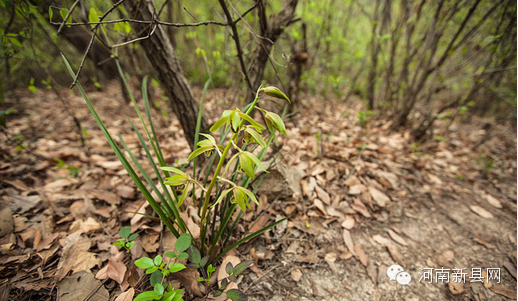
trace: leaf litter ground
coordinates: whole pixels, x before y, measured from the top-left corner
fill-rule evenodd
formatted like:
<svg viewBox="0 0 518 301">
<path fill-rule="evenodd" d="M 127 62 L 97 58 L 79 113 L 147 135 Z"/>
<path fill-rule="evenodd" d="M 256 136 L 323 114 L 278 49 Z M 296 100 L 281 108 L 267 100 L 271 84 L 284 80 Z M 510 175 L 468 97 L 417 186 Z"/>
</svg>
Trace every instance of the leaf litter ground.
<svg viewBox="0 0 518 301">
<path fill-rule="evenodd" d="M 252 300 L 495 300 L 516 299 L 516 134 L 502 125 L 490 139 L 475 151 L 470 148 L 484 136 L 483 120 L 473 119 L 466 123 L 455 123 L 446 131 L 446 122 L 440 120 L 434 134 L 440 137 L 419 145 L 411 140 L 408 132 L 390 132 L 388 122 L 371 120 L 363 127 L 356 124 L 358 111 L 363 109 L 358 99 L 346 104 L 309 97 L 287 123 L 288 137 L 279 139 L 280 147 L 275 149 L 276 162 L 260 193 L 260 205 L 247 213 L 235 234 L 242 235 L 288 215 L 289 220 L 225 257 L 224 262 L 254 261 L 254 265 L 239 281 L 239 287 Z M 172 249 L 176 240 L 157 221 L 134 213 L 152 213 L 111 150 L 80 97 L 71 94 L 67 99 L 87 133 L 86 143 L 90 156 L 80 144 L 76 127 L 70 117 L 55 113 L 63 111 L 60 102 L 52 93 L 40 91 L 36 95 L 18 91 L 19 106 L 0 142 L 0 222 L 0 242 L 1 300 L 129 300 L 145 289 L 148 282 L 142 272 L 132 264 L 135 259 Z M 104 91 L 89 91 L 90 96 L 112 134 L 121 134 L 128 146 L 145 159 L 125 115 L 135 118 L 133 109 L 123 101 L 116 85 L 107 85 Z M 184 162 L 190 151 L 175 117 L 164 119 L 156 109 L 155 120 L 166 160 L 172 164 Z M 226 107 L 238 105 L 229 91 L 217 90 L 208 93 L 205 111 L 213 122 Z M 419 281 L 425 268 L 446 269 L 466 268 L 465 283 L 438 281 Z M 128 224 L 140 235 L 129 256 L 110 246 L 117 239 L 118 229 Z M 187 300 L 203 294 L 203 288 L 198 285 L 196 271 L 186 271 L 172 280 L 175 287 L 185 287 Z M 412 278 L 409 285 L 403 286 L 387 278 L 387 268 L 398 263 Z M 198 217 L 192 203 L 186 202 L 185 216 L 192 234 L 200 233 L 195 223 Z M 488 277 L 486 268 L 500 268 L 500 283 Z M 482 282 L 470 282 L 473 268 L 482 268 Z M 218 279 L 225 278 L 225 270 L 217 271 Z M 66 166 L 58 167 L 57 159 L 62 159 Z"/>
</svg>

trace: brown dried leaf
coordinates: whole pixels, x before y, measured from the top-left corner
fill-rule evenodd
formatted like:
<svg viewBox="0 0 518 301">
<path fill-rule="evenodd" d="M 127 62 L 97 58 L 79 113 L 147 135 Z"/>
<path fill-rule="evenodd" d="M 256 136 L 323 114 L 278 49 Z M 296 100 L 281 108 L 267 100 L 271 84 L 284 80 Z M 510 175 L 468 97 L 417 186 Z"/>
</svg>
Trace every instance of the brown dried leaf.
<svg viewBox="0 0 518 301">
<path fill-rule="evenodd" d="M 484 246 L 489 249 L 492 249 L 497 248 L 495 246 L 479 238 L 475 237 L 474 240 L 476 242 Z"/>
<path fill-rule="evenodd" d="M 350 176 L 342 183 L 345 185 L 349 187 L 351 187 L 362 183 L 360 181 L 356 176 L 352 175 L 354 176 Z"/>
<path fill-rule="evenodd" d="M 453 261 L 454 257 L 454 252 L 451 250 L 447 250 L 438 256 L 438 261 L 441 266 L 446 266 L 448 263 Z"/>
<path fill-rule="evenodd" d="M 365 186 L 361 184 L 356 184 L 358 185 L 351 186 L 349 189 L 348 194 L 353 195 L 359 195 L 365 190 Z"/>
<path fill-rule="evenodd" d="M 117 258 L 112 256 L 109 260 L 107 267 L 107 276 L 111 279 L 115 280 L 117 283 L 122 284 L 124 280 L 125 272 L 126 274 L 127 269 L 124 263 Z"/>
<path fill-rule="evenodd" d="M 350 230 L 354 227 L 355 223 L 355 219 L 350 215 L 346 215 L 344 220 L 341 225 L 342 227 L 348 230 Z"/>
<path fill-rule="evenodd" d="M 493 195 L 486 194 L 485 197 L 489 204 L 499 209 L 503 208 L 501 202 L 492 196 Z"/>
<path fill-rule="evenodd" d="M 386 246 L 393 243 L 389 240 L 390 239 L 385 238 L 380 235 L 374 235 L 372 238 L 374 241 L 382 246 Z"/>
<path fill-rule="evenodd" d="M 390 237 L 395 241 L 401 245 L 406 246 L 408 245 L 405 240 L 391 229 L 388 229 L 387 231 Z"/>
<path fill-rule="evenodd" d="M 378 271 L 378 269 L 372 260 L 369 262 L 366 270 L 369 277 L 372 281 L 374 285 L 377 285 Z"/>
<path fill-rule="evenodd" d="M 318 198 L 320 198 L 322 202 L 323 202 L 327 205 L 329 205 L 331 204 L 331 200 L 329 195 L 327 192 L 317 185 L 315 188 L 315 189 L 317 193 Z"/>
<path fill-rule="evenodd" d="M 119 205 L 120 203 L 120 198 L 114 193 L 110 191 L 106 190 L 92 190 L 90 193 L 95 197 L 100 200 L 102 200 L 112 205 Z"/>
<path fill-rule="evenodd" d="M 299 269 L 294 269 L 291 271 L 291 275 L 292 279 L 296 282 L 299 282 L 301 279 L 303 275 L 302 271 Z"/>
<path fill-rule="evenodd" d="M 96 254 L 87 252 L 91 245 L 90 240 L 81 236 L 79 231 L 68 236 L 65 240 L 65 244 L 62 250 L 62 255 L 57 268 L 56 276 L 58 281 L 62 279 L 67 275 L 69 271 L 77 272 L 82 270 L 88 271 L 95 266 L 101 266 L 101 260 L 96 257 Z"/>
<path fill-rule="evenodd" d="M 322 201 L 316 198 L 316 199 L 313 200 L 314 206 L 317 208 L 326 216 L 328 215 L 324 205 Z"/>
<path fill-rule="evenodd" d="M 395 261 L 400 265 L 405 268 L 406 266 L 400 253 L 398 249 L 395 244 L 390 244 L 386 246 L 390 254 L 394 261 Z"/>
<path fill-rule="evenodd" d="M 345 229 L 343 231 L 343 237 L 345 244 L 351 253 L 355 256 L 356 256 L 356 254 L 354 248 L 354 244 L 351 237 L 350 232 L 349 230 Z"/>
<path fill-rule="evenodd" d="M 94 291 L 96 292 L 91 296 L 90 300 L 109 301 L 109 293 L 99 280 L 95 279 L 93 275 L 89 272 L 85 271 L 80 271 L 65 279 L 61 281 L 57 284 L 58 290 L 58 300 L 63 301 L 71 301 L 84 300 Z"/>
<path fill-rule="evenodd" d="M 354 250 L 356 254 L 357 259 L 366 267 L 367 267 L 369 260 L 368 260 L 369 258 L 368 257 L 362 249 L 360 245 L 361 244 L 356 243 L 354 246 Z"/>
<path fill-rule="evenodd" d="M 120 294 L 115 300 L 116 301 L 132 301 L 134 296 L 135 292 L 134 288 L 131 288 L 126 291 Z"/>
<path fill-rule="evenodd" d="M 324 258 L 327 263 L 333 271 L 337 273 L 338 271 L 338 270 L 335 263 L 337 258 L 337 254 L 333 252 L 329 253 L 327 253 Z"/>
<path fill-rule="evenodd" d="M 389 197 L 382 192 L 377 189 L 373 187 L 369 187 L 368 190 L 370 194 L 376 203 L 379 207 L 385 207 L 387 203 L 388 203 L 391 201 Z"/>
<path fill-rule="evenodd" d="M 94 219 L 92 217 L 88 217 L 85 222 L 82 219 L 74 221 L 71 225 L 69 231 L 71 233 L 79 232 L 80 233 L 88 233 L 96 230 L 101 229 L 101 225 Z"/>
<path fill-rule="evenodd" d="M 494 217 L 490 212 L 483 208 L 479 206 L 474 205 L 469 208 L 475 213 L 484 218 L 489 219 Z"/>
</svg>

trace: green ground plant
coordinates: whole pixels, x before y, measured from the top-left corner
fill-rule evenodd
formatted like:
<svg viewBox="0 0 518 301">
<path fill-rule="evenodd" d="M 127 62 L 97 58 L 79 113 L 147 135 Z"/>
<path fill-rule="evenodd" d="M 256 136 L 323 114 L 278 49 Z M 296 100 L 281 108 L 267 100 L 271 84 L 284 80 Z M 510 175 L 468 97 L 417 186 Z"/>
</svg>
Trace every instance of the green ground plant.
<svg viewBox="0 0 518 301">
<path fill-rule="evenodd" d="M 199 281 L 205 283 L 208 292 L 218 295 L 225 293 L 227 297 L 233 300 L 247 300 L 245 294 L 236 289 L 224 291 L 229 282 L 236 280 L 236 276 L 243 272 L 252 262 L 246 261 L 234 267 L 230 265 L 225 268 L 229 275 L 219 288 L 210 288 L 210 279 L 222 257 L 231 250 L 271 229 L 286 219 L 281 219 L 253 233 L 248 233 L 238 240 L 233 237 L 233 232 L 243 213 L 251 206 L 251 202 L 259 204 L 254 192 L 257 187 L 250 187 L 251 180 L 255 178 L 256 169 L 266 171 L 261 162 L 268 148 L 276 138 L 277 133 L 287 134 L 285 125 L 281 116 L 258 107 L 258 102 L 267 96 L 288 101 L 288 97 L 276 87 L 262 87 L 258 89 L 254 101 L 242 109 L 227 110 L 223 112 L 222 117 L 210 128 L 210 132 L 219 132 L 219 141 L 212 134 L 200 133 L 200 123 L 205 95 L 210 82 L 206 82 L 201 100 L 194 149 L 187 159 L 192 165 L 192 174 L 186 171 L 188 164 L 180 166 L 167 166 L 152 121 L 147 93 L 147 78 L 143 79 L 142 88 L 147 125 L 142 113 L 127 84 L 125 77 L 118 63 L 119 72 L 144 130 L 144 136 L 132 120 L 128 118 L 136 134 L 154 172 L 154 178 L 145 170 L 131 150 L 119 134 L 120 147 L 108 131 L 79 83 L 77 87 L 100 128 L 118 158 L 142 194 L 167 228 L 177 239 L 176 252 L 169 252 L 163 255 L 175 261 L 172 265 L 164 261 L 162 256 L 158 255 L 153 259 L 145 257 L 138 259 L 135 263 L 138 267 L 146 269 L 146 273 L 151 274 L 152 291 L 143 292 L 134 300 L 182 300 L 180 292 L 169 285 L 162 285 L 163 278 L 171 273 L 178 272 L 187 267 L 197 269 L 202 276 Z M 198 206 L 200 237 L 194 240 L 190 231 L 180 213 L 185 210 L 185 201 L 189 196 L 193 205 Z M 131 248 L 134 237 L 129 235 L 128 229 L 119 234 L 123 240 L 115 243 L 127 251 Z M 204 175 L 197 173 L 197 160 L 200 155 L 207 156 L 208 166 Z M 264 120 L 266 127 L 253 119 L 251 114 L 254 109 L 259 110 Z M 74 72 L 64 55 L 63 60 L 72 77 Z M 176 261 L 185 259 L 189 260 L 186 266 Z M 139 175 L 125 155 L 123 150 L 128 154 Z M 237 217 L 232 221 L 235 211 L 239 210 Z M 155 157 L 153 157 L 148 144 L 150 145 Z M 151 190 L 158 196 L 153 197 Z"/>
</svg>

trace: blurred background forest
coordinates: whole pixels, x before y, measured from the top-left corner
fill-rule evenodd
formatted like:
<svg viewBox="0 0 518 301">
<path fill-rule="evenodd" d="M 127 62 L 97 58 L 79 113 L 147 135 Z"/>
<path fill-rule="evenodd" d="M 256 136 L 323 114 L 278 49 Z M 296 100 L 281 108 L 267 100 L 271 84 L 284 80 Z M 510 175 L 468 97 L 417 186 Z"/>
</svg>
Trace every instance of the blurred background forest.
<svg viewBox="0 0 518 301">
<path fill-rule="evenodd" d="M 232 1 L 223 6 L 209 1 L 168 1 L 156 0 L 152 20 L 174 23 L 173 26 L 159 25 L 168 37 L 188 81 L 194 85 L 201 85 L 210 77 L 214 87 L 231 87 L 244 102 L 247 90 L 255 90 L 260 82 L 276 83 L 296 101 L 302 94 L 337 99 L 346 102 L 353 96 L 359 96 L 365 103 L 366 109 L 360 113 L 360 120 L 376 115 L 392 119 L 392 128 L 412 125 L 414 138 L 422 139 L 437 119 L 453 119 L 472 114 L 494 117 L 499 122 L 516 120 L 516 2 L 511 0 L 437 1 L 386 0 L 264 1 Z M 81 62 L 95 27 L 97 34 L 85 61 L 80 80 L 102 90 L 105 82 L 117 77 L 117 71 L 111 55 L 117 55 L 128 75 L 141 79 L 145 75 L 153 76 L 152 87 L 160 85 L 160 71 L 147 61 L 150 56 L 134 38 L 145 38 L 152 30 L 152 24 L 116 21 L 135 18 L 129 7 L 113 1 L 26 1 L 2 0 L 0 34 L 2 38 L 1 58 L 1 95 L 20 89 L 36 90 L 71 85 L 59 53 L 63 52 L 77 69 Z M 163 92 L 161 99 L 155 99 L 155 105 L 165 107 L 172 96 Z M 68 21 L 75 26 L 59 27 L 72 5 L 73 10 Z M 97 27 L 85 23 L 98 21 L 100 17 L 107 22 Z M 224 23 L 230 18 L 235 21 L 231 26 Z M 239 41 L 232 40 L 235 32 Z M 198 26 L 192 23 L 207 22 Z M 265 71 L 256 70 L 258 65 Z"/>
</svg>

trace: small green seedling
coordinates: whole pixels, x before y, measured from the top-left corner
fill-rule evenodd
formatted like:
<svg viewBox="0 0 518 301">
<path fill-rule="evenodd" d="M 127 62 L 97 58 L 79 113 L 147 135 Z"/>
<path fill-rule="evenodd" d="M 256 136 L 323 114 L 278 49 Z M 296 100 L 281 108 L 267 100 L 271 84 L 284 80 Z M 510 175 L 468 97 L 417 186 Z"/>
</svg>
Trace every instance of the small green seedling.
<svg viewBox="0 0 518 301">
<path fill-rule="evenodd" d="M 155 256 L 154 259 L 143 257 L 135 261 L 135 265 L 140 268 L 146 269 L 146 274 L 151 274 L 150 283 L 154 290 L 144 292 L 138 295 L 134 300 L 150 300 L 173 301 L 184 300 L 181 294 L 182 290 L 180 289 L 175 290 L 171 284 L 166 285 L 162 284 L 163 278 L 172 273 L 178 272 L 185 269 L 185 265 L 177 261 L 185 259 L 189 259 L 189 254 L 185 252 L 191 247 L 192 238 L 190 234 L 184 232 L 177 240 L 175 246 L 175 250 L 165 253 L 164 257 L 171 259 L 164 262 L 164 258 L 160 255 Z M 174 263 L 170 261 L 174 259 Z"/>
<path fill-rule="evenodd" d="M 228 262 L 225 268 L 225 270 L 229 276 L 221 281 L 220 287 L 214 294 L 215 297 L 220 296 L 228 286 L 229 282 L 237 282 L 237 276 L 250 266 L 252 265 L 253 261 L 245 261 L 240 263 L 234 267 L 232 263 Z M 243 292 L 238 289 L 231 289 L 225 292 L 227 297 L 234 301 L 244 301 L 248 300 L 246 296 Z M 209 279 L 205 281 L 211 281 Z"/>
<path fill-rule="evenodd" d="M 64 168 L 68 170 L 70 175 L 76 177 L 78 176 L 80 171 L 81 171 L 81 168 L 69 165 L 66 165 L 64 161 L 62 159 L 56 158 L 54 159 L 59 163 L 55 166 L 59 168 Z"/>
<path fill-rule="evenodd" d="M 138 233 L 131 234 L 131 228 L 127 226 L 128 227 L 122 227 L 119 232 L 119 236 L 123 239 L 116 242 L 112 244 L 120 249 L 123 248 L 129 253 L 135 242 L 134 240 L 138 237 Z"/>
</svg>

